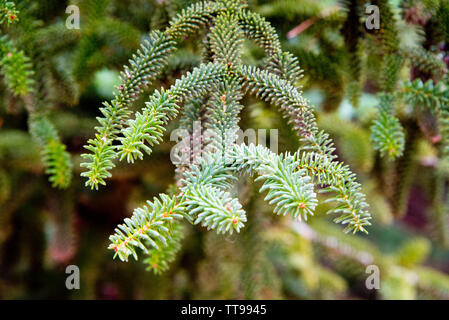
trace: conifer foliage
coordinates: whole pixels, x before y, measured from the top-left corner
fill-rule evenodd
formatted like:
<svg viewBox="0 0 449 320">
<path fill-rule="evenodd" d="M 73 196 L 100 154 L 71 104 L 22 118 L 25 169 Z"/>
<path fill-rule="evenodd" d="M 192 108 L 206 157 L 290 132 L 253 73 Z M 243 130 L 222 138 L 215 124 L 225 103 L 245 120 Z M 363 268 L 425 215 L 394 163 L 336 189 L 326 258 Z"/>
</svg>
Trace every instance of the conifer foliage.
<svg viewBox="0 0 449 320">
<path fill-rule="evenodd" d="M 449 219 L 449 5 L 447 0 L 251 0 L 0 0 L 0 298 L 28 298 L 268 299 L 289 298 L 298 299 L 448 299 Z M 68 264 L 80 266 L 82 290 L 67 290 L 61 278 Z M 381 274 L 379 291 L 366 288 L 367 266 L 378 265 Z M 79 7 L 80 30 L 66 26 L 69 4 Z M 379 21 L 365 9 L 378 7 Z"/>
<path fill-rule="evenodd" d="M 353 173 L 332 154 L 335 149 L 329 136 L 317 127 L 313 107 L 303 96 L 300 87 L 296 86 L 296 81 L 302 72 L 295 57 L 282 51 L 279 40 L 274 30 L 263 17 L 248 10 L 244 3 L 232 1 L 197 2 L 173 18 L 166 30 L 152 33 L 122 72 L 119 85 L 113 101 L 104 103 L 96 137 L 89 142 L 82 166 L 88 169 L 81 175 L 87 178 L 86 185 L 96 189 L 100 184 L 105 185 L 116 160 L 126 160 L 131 163 L 152 152 L 152 147 L 161 141 L 168 121 L 176 116 L 183 104 L 193 99 L 207 99 L 207 125 L 215 131 L 212 150 L 199 158 L 199 163 L 186 168 L 178 194 L 171 196 L 162 194 L 144 207 L 135 210 L 132 217 L 119 226 L 111 237 L 110 248 L 125 262 L 130 254 L 137 258 L 136 248 L 141 248 L 149 257 L 146 261 L 154 261 L 151 256 L 156 255 L 163 260 L 165 252 L 173 251 L 171 246 L 179 246 L 173 235 L 179 219 L 184 219 L 220 233 L 240 232 L 247 220 L 245 212 L 230 190 L 236 177 L 244 173 L 257 174 L 263 185 L 260 191 L 266 193 L 265 199 L 273 208 L 274 213 L 306 220 L 313 214 L 318 202 L 316 191 L 332 193 L 333 197 L 327 200 L 335 202 L 335 208 L 328 212 L 338 214 L 335 222 L 345 224 L 347 232 L 367 231 L 370 218 L 367 204 Z M 238 129 L 239 101 L 245 92 L 279 107 L 297 132 L 302 144 L 302 148 L 293 154 L 274 154 L 265 147 L 237 145 L 234 131 Z M 139 96 L 143 88 L 159 75 L 181 39 L 205 26 L 212 26 L 207 37 L 209 58 L 179 79 L 168 89 L 154 90 L 144 108 L 133 115 L 128 111 L 128 104 Z M 241 46 L 246 36 L 266 52 L 267 68 L 244 65 Z M 157 271 L 167 265 L 155 263 L 150 269 Z"/>
</svg>

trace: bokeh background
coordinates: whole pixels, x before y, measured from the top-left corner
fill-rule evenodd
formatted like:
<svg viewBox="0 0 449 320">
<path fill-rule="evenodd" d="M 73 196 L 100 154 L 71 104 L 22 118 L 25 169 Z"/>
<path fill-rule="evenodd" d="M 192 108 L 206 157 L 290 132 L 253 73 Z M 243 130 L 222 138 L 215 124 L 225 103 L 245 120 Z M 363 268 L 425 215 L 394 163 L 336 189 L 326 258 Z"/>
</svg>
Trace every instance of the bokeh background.
<svg viewBox="0 0 449 320">
<path fill-rule="evenodd" d="M 401 120 L 407 124 L 408 138 L 404 156 L 391 165 L 381 159 L 370 141 L 370 125 L 376 116 L 377 96 L 382 75 L 376 50 L 376 36 L 365 31 L 345 28 L 351 1 L 311 0 L 248 1 L 249 7 L 267 18 L 277 30 L 284 48 L 297 56 L 304 71 L 304 93 L 316 107 L 319 126 L 331 134 L 336 142 L 338 155 L 357 173 L 371 208 L 373 223 L 368 235 L 347 235 L 324 213 L 326 204 L 320 205 L 314 217 L 306 223 L 295 222 L 287 217 L 276 217 L 259 192 L 260 186 L 243 177 L 240 182 L 240 200 L 248 214 L 248 223 L 239 235 L 224 236 L 185 224 L 186 236 L 181 250 L 169 271 L 156 276 L 139 261 L 120 262 L 107 247 L 114 228 L 136 208 L 174 183 L 174 169 L 169 156 L 174 143 L 169 141 L 169 133 L 178 126 L 176 121 L 170 123 L 164 142 L 156 148 L 152 155 L 132 165 L 119 163 L 107 185 L 96 192 L 86 187 L 81 177 L 80 158 L 85 142 L 93 135 L 102 102 L 111 99 L 118 81 L 118 73 L 151 29 L 162 29 L 173 16 L 193 1 L 183 0 L 89 0 L 72 1 L 50 0 L 30 1 L 14 1 L 19 12 L 17 23 L 1 26 L 2 34 L 7 34 L 16 46 L 31 58 L 42 94 L 39 99 L 71 155 L 73 174 L 70 186 L 62 191 L 52 187 L 42 165 L 40 149 L 28 132 L 28 116 L 27 99 L 11 93 L 4 81 L 0 81 L 0 299 L 389 299 L 449 299 L 448 207 L 445 201 L 435 197 L 435 181 L 442 173 L 435 168 L 437 152 L 432 140 L 420 133 L 417 122 L 403 114 Z M 432 1 L 396 1 L 388 1 L 399 20 L 400 40 L 412 45 L 430 41 L 426 49 L 433 50 L 445 61 L 444 33 L 432 11 Z M 279 151 L 295 151 L 298 147 L 297 137 L 275 107 L 245 96 L 241 128 L 279 129 Z M 155 88 L 169 85 L 182 74 L 200 63 L 199 44 L 204 34 L 200 32 L 184 40 L 180 51 L 170 59 L 169 68 L 132 107 L 134 111 L 142 107 L 148 94 Z M 354 66 L 353 52 L 348 50 L 346 31 L 351 36 L 363 32 L 363 66 Z M 65 27 L 66 9 L 69 4 L 79 5 L 81 17 L 80 30 L 70 30 Z M 80 290 L 67 290 L 65 268 L 71 264 L 79 266 L 81 278 Z M 263 53 L 248 41 L 245 45 L 244 61 L 250 64 L 263 64 Z M 380 267 L 380 290 L 366 289 L 367 265 Z M 360 68 L 359 88 L 353 81 L 354 69 Z M 409 66 L 404 71 L 404 78 L 409 77 Z"/>
</svg>

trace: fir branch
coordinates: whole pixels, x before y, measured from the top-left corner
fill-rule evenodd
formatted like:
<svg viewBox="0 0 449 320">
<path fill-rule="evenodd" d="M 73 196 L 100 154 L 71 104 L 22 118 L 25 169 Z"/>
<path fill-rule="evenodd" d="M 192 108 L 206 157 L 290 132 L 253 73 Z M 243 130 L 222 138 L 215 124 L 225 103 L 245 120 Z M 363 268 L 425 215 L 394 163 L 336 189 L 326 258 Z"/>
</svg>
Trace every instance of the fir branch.
<svg viewBox="0 0 449 320">
<path fill-rule="evenodd" d="M 193 132 L 193 125 L 195 121 L 203 121 L 204 115 L 204 109 L 205 103 L 204 98 L 192 98 L 187 100 L 184 104 L 179 121 L 179 127 L 188 130 L 191 135 Z"/>
<path fill-rule="evenodd" d="M 211 2 L 207 1 L 203 2 L 202 1 L 193 4 L 186 9 L 182 9 L 181 13 L 176 16 L 170 21 L 170 26 L 166 29 L 166 34 L 178 39 L 189 36 L 213 18 L 214 14 L 218 14 L 219 12 L 224 11 L 226 7 L 224 5 L 221 1 L 215 2 Z"/>
<path fill-rule="evenodd" d="M 118 152 L 122 160 L 125 156 L 129 162 L 133 162 L 138 156 L 141 160 L 144 154 L 139 150 L 142 149 L 150 155 L 151 149 L 144 144 L 146 142 L 153 146 L 161 140 L 164 129 L 163 125 L 177 114 L 178 104 L 187 97 L 192 96 L 197 96 L 205 93 L 216 83 L 222 78 L 225 73 L 225 68 L 221 64 L 212 64 L 202 65 L 176 81 L 174 85 L 167 91 L 156 91 L 152 96 L 144 109 L 136 114 L 136 119 L 128 121 L 128 126 L 123 132 L 123 137 L 119 138 L 121 144 L 117 148 Z"/>
<path fill-rule="evenodd" d="M 182 212 L 183 206 L 177 202 L 177 198 L 161 194 L 160 199 L 154 198 L 153 202 L 147 201 L 147 205 L 140 208 L 135 209 L 131 218 L 126 218 L 124 221 L 125 223 L 118 226 L 115 230 L 115 234 L 110 236 L 111 243 L 108 248 L 115 251 L 114 257 L 118 256 L 123 261 L 127 261 L 130 254 L 137 260 L 138 257 L 135 248 L 141 248 L 146 254 L 150 254 L 149 248 L 154 248 L 160 251 L 163 246 L 167 246 L 168 240 L 171 236 L 171 231 L 173 227 L 174 219 L 180 219 L 183 217 Z"/>
<path fill-rule="evenodd" d="M 238 77 L 227 76 L 223 82 L 215 86 L 211 94 L 207 105 L 206 112 L 207 122 L 205 127 L 212 136 L 212 141 L 208 142 L 225 157 L 228 149 L 233 146 L 237 138 L 238 123 L 240 119 L 239 114 L 243 107 L 240 103 L 243 96 L 241 91 L 242 87 L 238 78 Z"/>
<path fill-rule="evenodd" d="M 232 234 L 234 230 L 238 233 L 246 220 L 246 214 L 238 200 L 231 197 L 229 193 L 219 189 L 210 184 L 202 185 L 195 184 L 191 186 L 187 185 L 184 189 L 186 200 L 185 205 L 188 212 L 195 224 L 200 224 L 209 229 L 215 229 L 218 234 L 223 233 L 227 233 Z"/>
<path fill-rule="evenodd" d="M 268 70 L 280 76 L 284 79 L 294 84 L 296 80 L 302 77 L 302 71 L 299 66 L 298 59 L 290 53 L 286 53 L 282 52 L 280 41 L 275 29 L 271 25 L 265 18 L 258 14 L 247 10 L 242 10 L 238 12 L 238 17 L 243 31 L 247 38 L 255 42 L 258 46 L 264 50 L 268 60 Z"/>
<path fill-rule="evenodd" d="M 12 23 L 19 21 L 18 17 L 18 13 L 19 13 L 15 6 L 15 3 L 11 1 L 4 0 L 0 0 L 0 25 L 6 22 L 8 26 Z"/>
<path fill-rule="evenodd" d="M 250 146 L 241 145 L 236 147 L 232 156 L 234 163 L 233 167 L 237 172 L 244 170 L 251 172 L 256 171 L 259 175 L 256 181 L 262 180 L 265 182 L 259 192 L 269 191 L 264 199 L 275 206 L 274 213 L 280 215 L 285 215 L 290 214 L 295 218 L 301 220 L 301 214 L 307 222 L 307 215 L 313 215 L 317 202 L 316 195 L 310 177 L 306 175 L 306 171 L 298 168 L 299 163 L 290 154 L 278 156 L 271 152 L 266 147 L 250 145 Z"/>
<path fill-rule="evenodd" d="M 158 275 L 168 270 L 170 265 L 175 259 L 177 254 L 181 247 L 181 242 L 184 236 L 182 227 L 180 223 L 173 223 L 169 239 L 167 237 L 167 243 L 165 246 L 159 239 L 155 238 L 154 240 L 159 248 L 154 247 L 150 249 L 146 255 L 144 262 L 147 266 L 147 270 L 154 272 L 154 274 Z"/>
<path fill-rule="evenodd" d="M 101 126 L 97 128 L 98 133 L 95 138 L 88 141 L 89 145 L 86 149 L 93 151 L 95 155 L 84 154 L 83 158 L 91 161 L 81 164 L 89 170 L 81 175 L 88 178 L 85 184 L 97 189 L 99 184 L 105 184 L 104 179 L 110 177 L 109 170 L 114 167 L 113 161 L 117 155 L 112 144 L 119 130 L 123 127 L 125 121 L 129 114 L 126 106 L 139 95 L 141 85 L 146 84 L 155 77 L 166 62 L 168 53 L 174 50 L 172 37 L 178 38 L 184 36 L 200 27 L 214 14 L 224 10 L 221 3 L 204 3 L 200 2 L 182 11 L 170 24 L 170 27 L 163 33 L 152 33 L 153 41 L 143 46 L 143 53 L 131 60 L 131 69 L 127 68 L 121 76 L 122 83 L 119 87 L 119 92 L 111 103 L 105 102 L 105 107 L 101 109 L 105 118 L 98 118 Z M 269 56 L 279 57 L 279 62 L 290 61 L 284 66 L 297 65 L 292 56 L 287 55 L 283 57 L 280 49 L 280 45 L 274 30 L 259 15 L 239 12 L 239 19 L 249 23 L 246 28 L 242 26 L 243 30 L 252 38 L 268 51 L 272 48 L 276 54 Z M 294 67 L 288 78 L 293 79 L 299 74 L 299 67 Z M 146 66 L 153 66 L 148 71 Z M 239 4 L 234 10 L 240 6 Z"/>
<path fill-rule="evenodd" d="M 182 182 L 184 186 L 205 185 L 213 185 L 218 188 L 225 190 L 231 188 L 232 184 L 231 182 L 237 179 L 233 174 L 233 170 L 230 166 L 232 165 L 232 158 L 225 157 L 219 152 L 214 152 L 212 153 L 208 152 L 198 159 L 198 163 L 191 166 L 190 170 L 185 172 L 183 176 Z"/>
<path fill-rule="evenodd" d="M 175 50 L 175 40 L 183 37 L 198 28 L 211 18 L 214 14 L 224 9 L 221 3 L 199 2 L 184 10 L 171 21 L 169 26 L 165 32 L 152 32 L 149 39 L 143 43 L 141 48 L 130 62 L 130 66 L 125 68 L 120 77 L 121 83 L 113 101 L 104 103 L 104 107 L 100 109 L 104 117 L 98 119 L 100 126 L 96 128 L 98 132 L 95 139 L 90 139 L 86 148 L 93 154 L 84 154 L 83 158 L 89 161 L 81 165 L 89 170 L 81 175 L 88 178 L 85 184 L 97 189 L 99 184 L 105 184 L 104 179 L 110 177 L 109 170 L 114 167 L 113 161 L 117 156 L 112 143 L 116 138 L 117 133 L 121 130 L 129 115 L 127 106 L 139 96 L 144 86 L 146 86 L 159 75 L 162 69 L 167 63 L 168 55 Z"/>
<path fill-rule="evenodd" d="M 173 97 L 164 90 L 156 91 L 152 96 L 144 109 L 136 114 L 136 118 L 128 122 L 128 126 L 123 132 L 123 137 L 118 138 L 121 144 L 117 147 L 118 153 L 121 157 L 120 160 L 126 157 L 127 161 L 133 163 L 136 158 L 143 159 L 143 153 L 139 150 L 142 149 L 148 154 L 152 152 L 151 148 L 144 144 L 145 142 L 152 146 L 158 143 L 162 140 L 163 133 L 165 129 L 163 126 L 168 120 L 176 115 L 177 111 L 177 106 Z"/>
<path fill-rule="evenodd" d="M 228 12 L 220 15 L 215 19 L 215 24 L 209 34 L 210 49 L 213 53 L 213 60 L 216 62 L 225 64 L 236 65 L 242 64 L 240 59 L 244 37 L 242 30 L 235 15 Z"/>
<path fill-rule="evenodd" d="M 7 36 L 2 36 L 0 39 L 0 71 L 8 88 L 15 94 L 23 97 L 32 91 L 33 79 L 32 80 L 33 73 L 32 66 L 29 58 L 21 51 L 17 50 Z"/>
<path fill-rule="evenodd" d="M 265 182 L 259 192 L 269 191 L 264 199 L 275 205 L 274 213 L 285 215 L 290 214 L 295 218 L 300 219 L 301 214 L 307 221 L 307 215 L 312 215 L 317 203 L 316 195 L 313 190 L 313 185 L 309 182 L 311 178 L 305 175 L 305 170 L 297 170 L 298 164 L 291 155 L 279 156 L 271 152 L 268 148 L 261 146 L 236 145 L 228 151 L 224 158 L 219 151 L 200 160 L 199 165 L 194 165 L 191 171 L 185 173 L 183 192 L 189 197 L 192 192 L 201 186 L 212 185 L 222 189 L 227 189 L 237 173 L 246 172 L 250 174 L 257 172 L 259 176 L 255 181 L 262 180 Z M 226 197 L 228 195 L 220 193 L 220 196 Z M 196 209 L 200 211 L 205 209 Z"/>
<path fill-rule="evenodd" d="M 389 159 L 393 159 L 402 155 L 405 143 L 405 134 L 398 118 L 393 115 L 393 109 L 394 97 L 391 95 L 385 95 L 380 97 L 380 102 L 377 119 L 373 121 L 371 128 L 371 139 L 376 150 L 379 150 L 382 157 L 387 155 Z"/>
<path fill-rule="evenodd" d="M 181 182 L 184 186 L 181 190 L 184 198 L 188 215 L 195 225 L 199 223 L 209 229 L 216 229 L 217 233 L 233 233 L 233 231 L 239 232 L 246 220 L 246 215 L 237 199 L 231 197 L 231 195 L 225 190 L 231 188 L 231 181 L 236 180 L 232 174 L 232 170 L 229 166 L 229 159 L 223 157 L 221 152 L 207 153 L 199 159 L 198 164 L 192 164 L 191 170 L 184 172 L 184 177 Z"/>
<path fill-rule="evenodd" d="M 304 151 L 317 153 L 316 159 L 322 162 L 321 165 L 328 166 L 343 167 L 342 163 L 335 161 L 336 156 L 331 154 L 334 150 L 333 144 L 328 135 L 323 132 L 318 132 L 315 119 L 307 100 L 305 100 L 297 90 L 284 80 L 280 79 L 274 75 L 267 72 L 258 70 L 255 68 L 243 66 L 239 71 L 241 74 L 250 91 L 270 102 L 280 105 L 290 118 L 290 122 L 294 122 L 294 128 L 300 133 L 301 138 L 305 145 L 302 149 Z M 340 175 L 339 181 L 332 181 L 336 186 L 330 186 L 326 191 L 336 191 L 339 197 L 332 199 L 342 204 L 330 212 L 341 213 L 343 214 L 334 221 L 348 224 L 346 231 L 360 231 L 367 232 L 365 226 L 369 225 L 370 215 L 367 210 L 368 206 L 365 200 L 365 196 L 361 191 L 360 184 L 355 181 L 355 176 L 349 169 Z"/>
<path fill-rule="evenodd" d="M 240 2 L 222 1 L 214 3 L 197 3 L 182 12 L 170 22 L 169 28 L 163 33 L 157 34 L 167 49 L 160 54 L 160 64 L 156 66 L 157 70 L 145 76 L 155 77 L 167 62 L 167 55 L 174 50 L 175 40 L 188 35 L 210 21 L 215 21 L 206 40 L 207 58 L 213 59 L 215 63 L 203 63 L 179 79 L 168 89 L 155 90 L 143 110 L 136 113 L 134 119 L 128 120 L 129 113 L 125 107 L 140 91 L 139 86 L 147 81 L 139 76 L 134 77 L 127 87 L 121 86 L 115 100 L 101 111 L 107 116 L 100 120 L 101 127 L 95 139 L 91 139 L 87 148 L 94 153 L 83 156 L 91 162 L 82 164 L 90 170 L 81 174 L 89 179 L 87 184 L 95 188 L 110 176 L 109 170 L 113 167 L 113 160 L 118 156 L 131 162 L 138 158 L 142 159 L 144 152 L 151 153 L 152 147 L 161 141 L 167 122 L 176 116 L 181 103 L 187 101 L 181 125 L 190 128 L 186 121 L 206 117 L 206 128 L 216 132 L 214 152 L 204 154 L 184 172 L 180 185 L 180 196 L 172 197 L 162 194 L 147 206 L 135 210 L 132 217 L 119 226 L 111 237 L 111 247 L 124 262 L 131 255 L 137 258 L 136 248 L 140 248 L 151 255 L 147 260 L 152 269 L 166 269 L 178 246 L 179 242 L 176 236 L 168 232 L 172 224 L 172 214 L 221 233 L 239 232 L 247 218 L 241 204 L 229 191 L 237 175 L 242 172 L 258 173 L 257 181 L 262 180 L 263 184 L 259 192 L 267 192 L 265 199 L 274 206 L 274 213 L 305 219 L 313 214 L 318 202 L 313 183 L 317 182 L 324 192 L 331 192 L 336 195 L 327 201 L 337 201 L 337 206 L 329 211 L 341 215 L 334 221 L 347 224 L 346 231 L 365 231 L 370 219 L 364 194 L 349 167 L 336 160 L 334 144 L 327 134 L 318 130 L 312 107 L 295 85 L 302 72 L 295 56 L 282 52 L 276 32 L 265 19 L 258 15 L 245 10 Z M 239 115 L 241 110 L 242 88 L 270 103 L 277 104 L 299 133 L 304 146 L 295 154 L 276 155 L 263 146 L 235 146 L 235 131 L 238 127 Z M 243 35 L 256 42 L 268 56 L 267 70 L 240 65 Z M 149 62 L 147 53 L 139 55 L 143 64 Z M 122 81 L 130 75 L 132 70 L 127 68 L 122 75 Z M 137 62 L 131 61 L 131 67 L 140 70 Z M 167 251 L 159 249 L 168 242 Z M 123 101 L 123 105 L 114 105 L 118 101 Z M 119 140 L 118 146 L 112 143 Z"/>
<path fill-rule="evenodd" d="M 63 189 L 68 187 L 71 181 L 72 171 L 72 167 L 73 167 L 70 154 L 66 151 L 66 147 L 61 142 L 56 130 L 51 122 L 44 116 L 36 114 L 31 114 L 29 118 L 29 130 L 33 138 L 42 149 L 42 160 L 46 168 L 45 172 L 50 175 L 49 179 L 53 187 L 57 187 Z"/>
<path fill-rule="evenodd" d="M 263 49 L 268 57 L 275 56 L 279 55 L 282 51 L 279 39 L 275 29 L 271 25 L 266 19 L 257 13 L 246 10 L 242 10 L 238 12 L 238 18 L 240 22 L 242 29 L 246 36 L 248 38 L 256 43 L 256 44 Z"/>
<path fill-rule="evenodd" d="M 247 87 L 247 91 L 267 101 L 277 105 L 284 111 L 286 117 L 289 117 L 289 123 L 293 123 L 294 129 L 298 131 L 300 135 L 309 138 L 314 136 L 317 131 L 316 122 L 309 103 L 292 84 L 265 70 L 261 70 L 255 67 L 247 66 L 242 66 L 237 72 L 242 78 Z"/>
<path fill-rule="evenodd" d="M 319 192 L 336 194 L 333 198 L 326 200 L 326 202 L 334 201 L 338 203 L 337 207 L 328 211 L 328 214 L 337 213 L 341 215 L 333 221 L 347 225 L 344 232 L 354 232 L 361 231 L 367 233 L 366 227 L 372 224 L 368 221 L 371 219 L 365 197 L 361 190 L 361 185 L 356 180 L 355 174 L 351 172 L 348 166 L 335 160 L 335 157 L 330 154 L 334 150 L 332 142 L 324 132 L 319 132 L 317 141 L 321 141 L 320 144 L 325 146 L 325 153 L 318 152 L 313 149 L 309 152 L 309 147 L 302 148 L 296 155 L 299 163 L 297 168 L 306 170 L 309 175 L 314 178 L 319 185 L 324 188 Z"/>
<path fill-rule="evenodd" d="M 82 166 L 87 168 L 88 172 L 83 172 L 82 176 L 87 177 L 86 185 L 98 189 L 98 184 L 105 184 L 104 179 L 110 177 L 109 169 L 114 167 L 113 160 L 117 157 L 112 144 L 118 133 L 123 126 L 129 115 L 127 105 L 137 98 L 145 86 L 149 84 L 160 72 L 167 62 L 167 57 L 170 52 L 174 50 L 174 43 L 171 38 L 159 32 L 153 32 L 148 40 L 143 43 L 141 48 L 130 62 L 130 66 L 125 68 L 120 76 L 121 84 L 115 98 L 111 103 L 105 102 L 104 107 L 100 109 L 104 117 L 98 119 L 100 126 L 96 128 L 97 132 L 95 139 L 90 139 L 86 148 L 94 154 L 82 154 L 83 158 L 91 161 L 82 163 Z"/>
<path fill-rule="evenodd" d="M 447 72 L 447 68 L 444 62 L 435 54 L 420 47 L 415 47 L 411 48 L 406 48 L 401 50 L 401 54 L 408 59 L 409 59 L 413 67 L 415 67 L 422 71 L 426 72 L 428 74 L 433 77 L 439 78 Z"/>
<path fill-rule="evenodd" d="M 45 146 L 43 152 L 43 161 L 46 167 L 45 173 L 49 175 L 49 180 L 52 184 L 52 186 L 63 189 L 67 188 L 70 184 L 72 176 L 72 164 L 70 154 L 66 150 L 66 146 L 59 141 L 51 140 Z"/>
<path fill-rule="evenodd" d="M 435 84 L 431 79 L 424 83 L 421 79 L 417 79 L 413 81 L 408 81 L 404 83 L 401 89 L 400 93 L 403 99 L 407 102 L 411 104 L 415 108 L 420 107 L 429 108 L 432 112 L 436 112 L 441 109 L 445 108 L 449 101 L 449 94 L 447 89 L 443 89 L 440 83 Z"/>
<path fill-rule="evenodd" d="M 298 58 L 291 53 L 287 52 L 283 52 L 279 54 L 272 56 L 270 60 L 268 65 L 267 70 L 279 76 L 279 77 L 288 81 L 295 85 L 296 81 L 300 80 L 303 76 L 303 71 L 299 64 Z"/>
<path fill-rule="evenodd" d="M 383 91 L 388 92 L 392 92 L 396 90 L 398 80 L 400 71 L 403 64 L 403 60 L 402 56 L 394 53 L 384 55 L 381 76 L 381 86 Z"/>
<path fill-rule="evenodd" d="M 225 9 L 222 3 L 208 2 L 198 2 L 185 9 L 173 19 L 165 32 L 153 32 L 150 36 L 150 40 L 143 43 L 141 50 L 130 61 L 130 67 L 126 67 L 121 74 L 121 84 L 115 98 L 111 103 L 105 102 L 104 107 L 100 109 L 104 117 L 98 119 L 101 126 L 96 128 L 98 132 L 95 139 L 90 139 L 86 148 L 95 155 L 83 154 L 83 158 L 90 161 L 81 164 L 88 170 L 81 175 L 88 178 L 86 184 L 98 190 L 98 184 L 105 184 L 105 179 L 110 177 L 109 170 L 115 166 L 113 160 L 119 155 L 114 151 L 113 142 L 129 116 L 127 105 L 138 97 L 142 90 L 144 85 L 148 85 L 161 71 L 168 61 L 168 56 L 174 49 L 175 40 L 188 35 L 211 19 L 213 15 Z"/>
</svg>

